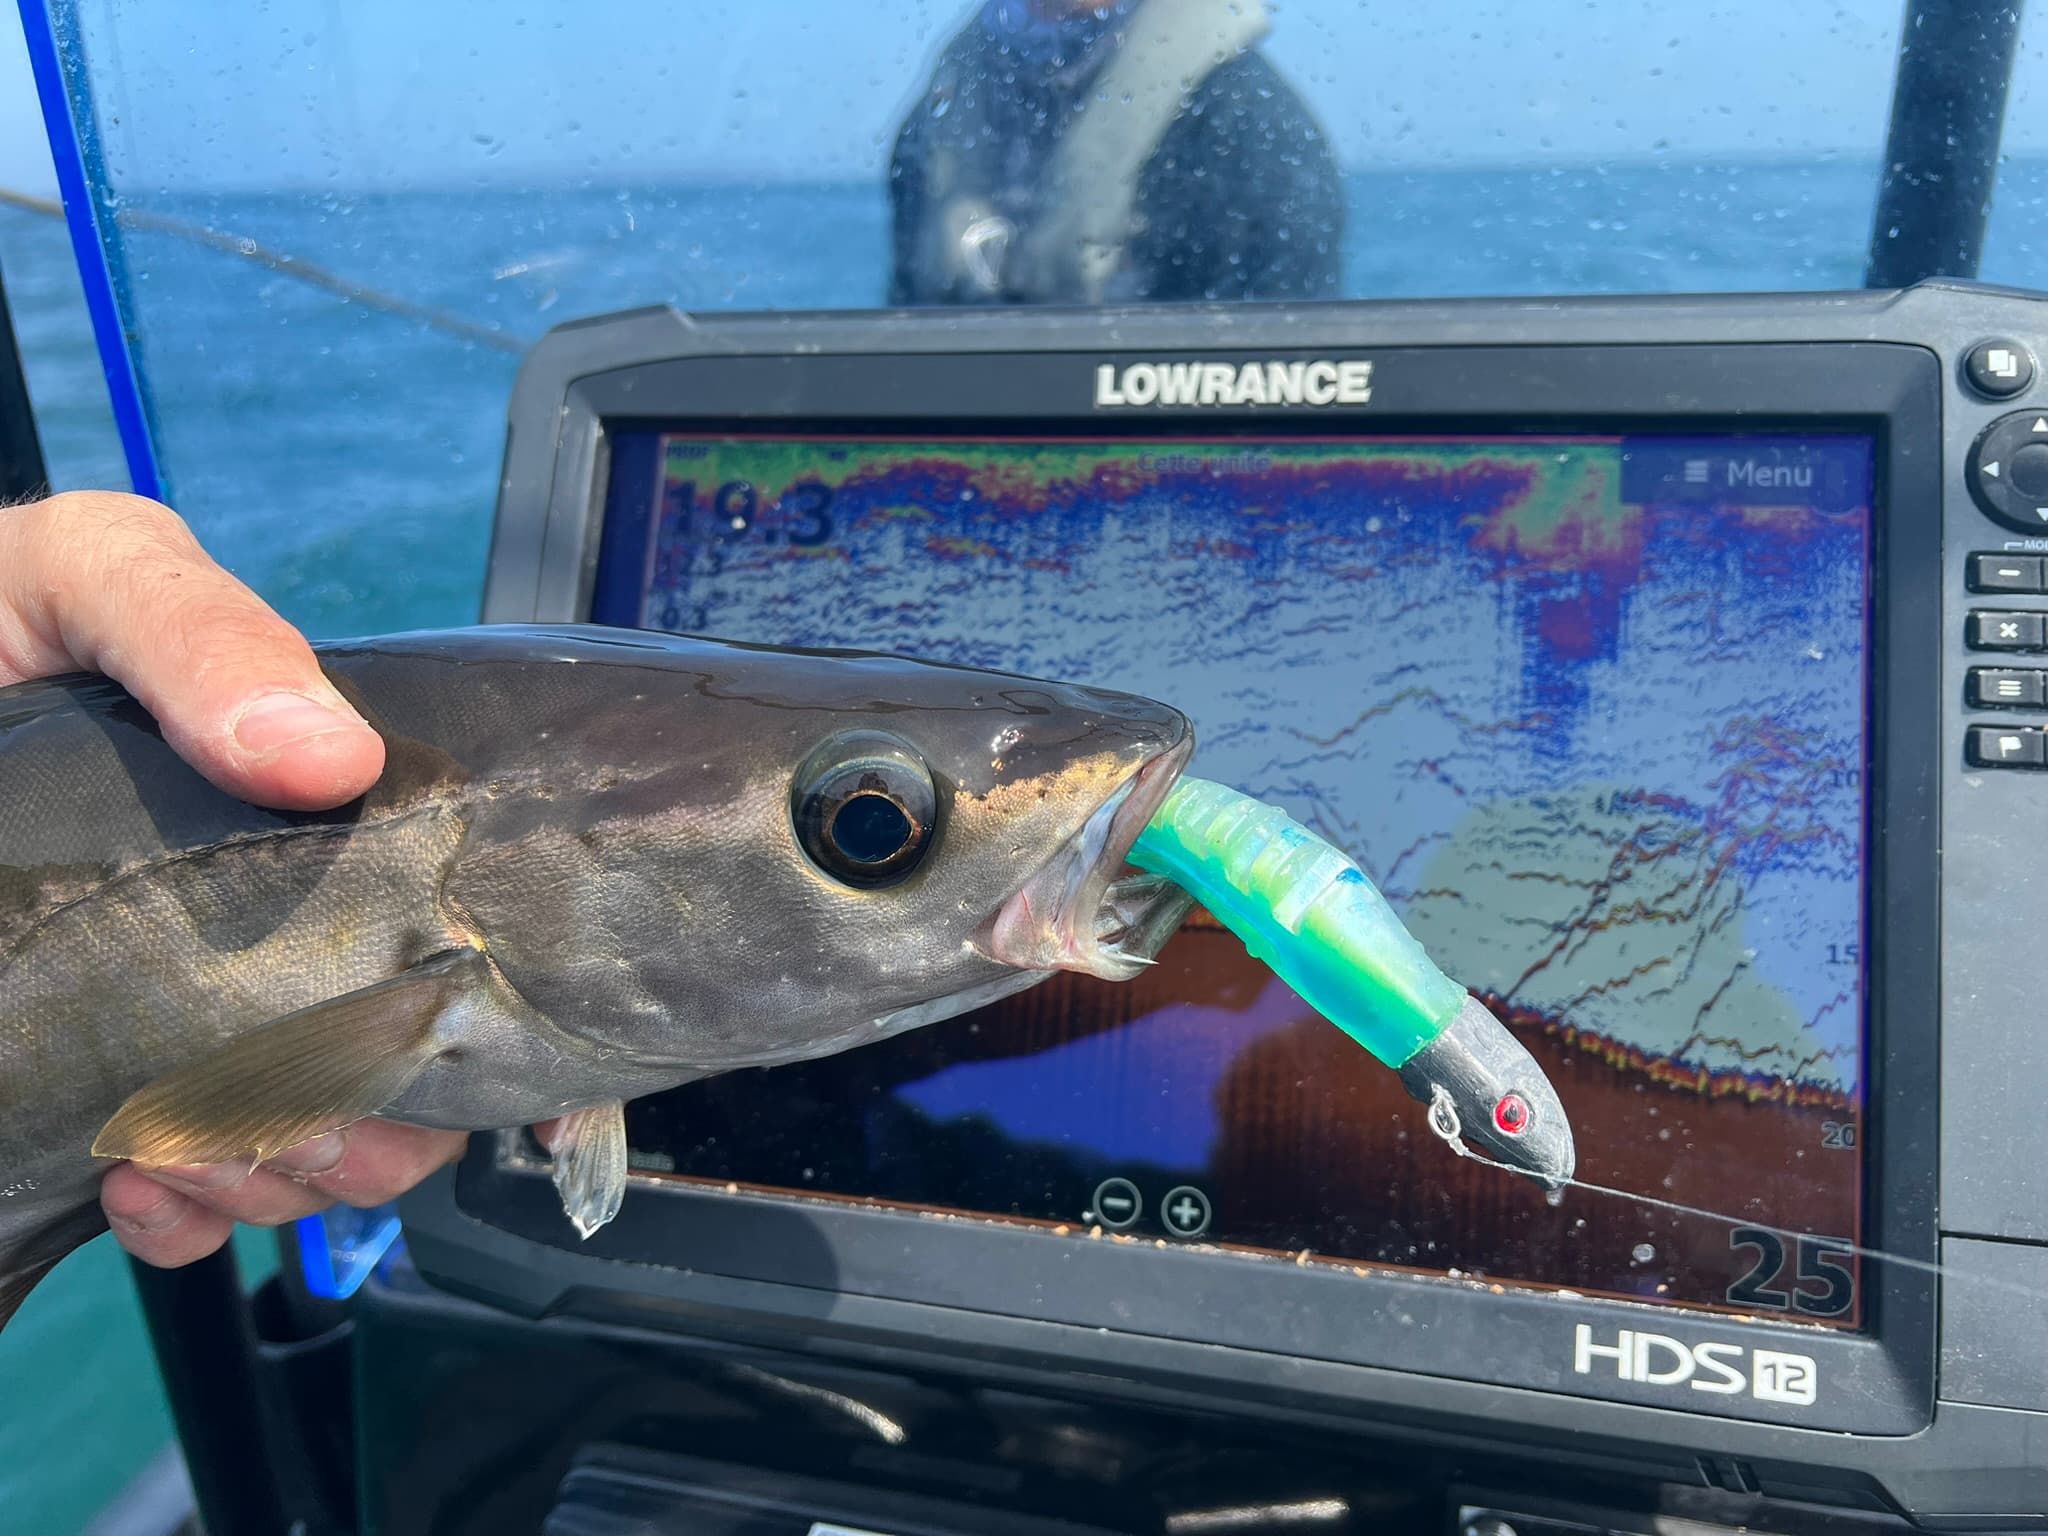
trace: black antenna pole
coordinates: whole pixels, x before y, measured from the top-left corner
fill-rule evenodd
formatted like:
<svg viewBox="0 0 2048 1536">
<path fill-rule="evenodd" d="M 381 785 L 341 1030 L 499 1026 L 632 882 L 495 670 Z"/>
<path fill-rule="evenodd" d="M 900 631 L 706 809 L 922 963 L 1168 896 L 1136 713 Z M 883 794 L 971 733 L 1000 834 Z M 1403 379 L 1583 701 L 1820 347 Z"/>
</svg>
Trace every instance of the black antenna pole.
<svg viewBox="0 0 2048 1536">
<path fill-rule="evenodd" d="M 1885 158 L 1865 278 L 1867 288 L 1895 288 L 1936 276 L 1968 278 L 1976 274 L 1998 169 L 1999 146 L 2024 0 L 1908 0 L 1903 24 Z"/>
<path fill-rule="evenodd" d="M 0 282 L 0 504 L 36 499 L 48 493 L 48 476 L 6 297 L 4 282 Z"/>
<path fill-rule="evenodd" d="M 160 1270 L 131 1259 L 131 1268 L 190 1478 L 202 1527 L 209 1536 L 281 1536 L 291 1528 L 277 1479 L 280 1462 L 273 1451 L 275 1436 L 257 1376 L 252 1325 L 243 1297 L 232 1245 L 180 1269 Z"/>
</svg>

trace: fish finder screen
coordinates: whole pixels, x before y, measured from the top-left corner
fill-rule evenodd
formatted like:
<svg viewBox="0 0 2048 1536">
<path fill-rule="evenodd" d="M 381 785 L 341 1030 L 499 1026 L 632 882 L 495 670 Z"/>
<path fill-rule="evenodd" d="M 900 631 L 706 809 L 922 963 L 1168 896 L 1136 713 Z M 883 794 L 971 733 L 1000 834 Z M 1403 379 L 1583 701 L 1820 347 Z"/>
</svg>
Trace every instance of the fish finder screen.
<svg viewBox="0 0 2048 1536">
<path fill-rule="evenodd" d="M 766 438 L 618 432 L 592 614 L 595 621 L 786 645 L 870 648 L 1147 694 L 1178 705 L 1197 725 L 1195 772 L 1276 804 L 1359 861 L 1444 971 L 1474 991 L 1536 1056 L 1570 1112 L 1583 1181 L 1553 1207 L 1533 1181 L 1453 1154 L 1388 1069 L 1311 1010 L 1199 910 L 1139 980 L 1116 985 L 1066 973 L 998 1005 L 818 1063 L 725 1075 L 632 1106 L 633 1159 L 641 1170 L 798 1196 L 967 1213 L 1105 1241 L 1201 1245 L 1369 1272 L 1402 1271 L 1858 1327 L 1865 1147 L 1865 849 L 1873 451 L 1869 438 L 1837 434 L 1208 440 Z"/>
</svg>

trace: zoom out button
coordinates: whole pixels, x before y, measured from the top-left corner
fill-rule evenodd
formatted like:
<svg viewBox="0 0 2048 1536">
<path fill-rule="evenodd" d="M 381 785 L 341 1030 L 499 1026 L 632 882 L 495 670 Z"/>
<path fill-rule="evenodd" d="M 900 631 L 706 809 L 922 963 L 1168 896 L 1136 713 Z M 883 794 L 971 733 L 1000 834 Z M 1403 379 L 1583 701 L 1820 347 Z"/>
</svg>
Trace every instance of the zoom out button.
<svg viewBox="0 0 2048 1536">
<path fill-rule="evenodd" d="M 1142 1198 L 1136 1186 L 1128 1179 L 1113 1177 L 1103 1181 L 1096 1189 L 1091 1203 L 1093 1220 L 1107 1230 L 1121 1231 L 1135 1225 L 1142 1213 Z"/>
</svg>

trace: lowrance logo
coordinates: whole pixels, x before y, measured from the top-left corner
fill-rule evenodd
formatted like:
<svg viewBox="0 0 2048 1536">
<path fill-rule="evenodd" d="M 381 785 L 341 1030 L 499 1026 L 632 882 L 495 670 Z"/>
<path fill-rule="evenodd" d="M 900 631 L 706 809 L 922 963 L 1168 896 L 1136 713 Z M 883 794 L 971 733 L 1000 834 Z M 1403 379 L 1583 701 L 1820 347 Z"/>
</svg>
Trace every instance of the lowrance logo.
<svg viewBox="0 0 2048 1536">
<path fill-rule="evenodd" d="M 1619 1329 L 1612 1344 L 1596 1342 L 1590 1325 L 1577 1324 L 1573 1367 L 1576 1374 L 1595 1375 L 1610 1370 L 1622 1381 L 1655 1386 L 1689 1386 L 1691 1390 L 1722 1395 L 1746 1394 L 1758 1401 L 1810 1406 L 1817 1400 L 1817 1366 L 1811 1356 L 1714 1342 L 1688 1345 L 1665 1335 Z"/>
<path fill-rule="evenodd" d="M 1368 360 L 1323 360 L 1303 362 L 1248 362 L 1240 364 L 1211 361 L 1134 363 L 1119 369 L 1109 363 L 1097 366 L 1094 404 L 1100 408 L 1148 408 L 1365 405 L 1370 401 L 1373 364 Z"/>
</svg>

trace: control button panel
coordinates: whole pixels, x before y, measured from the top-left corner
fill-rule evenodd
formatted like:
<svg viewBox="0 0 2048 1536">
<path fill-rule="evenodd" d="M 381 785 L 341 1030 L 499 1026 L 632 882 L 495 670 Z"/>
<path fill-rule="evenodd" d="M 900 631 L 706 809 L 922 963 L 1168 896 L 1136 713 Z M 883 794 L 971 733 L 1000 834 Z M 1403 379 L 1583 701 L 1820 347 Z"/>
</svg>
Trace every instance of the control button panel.
<svg viewBox="0 0 2048 1536">
<path fill-rule="evenodd" d="M 1981 593 L 2011 593 L 2040 594 L 2048 590 L 2044 585 L 2044 561 L 2039 557 L 1974 552 L 1969 558 L 1967 581 L 1971 591 Z"/>
<path fill-rule="evenodd" d="M 1966 626 L 1966 641 L 1972 649 L 1988 650 L 2039 651 L 2044 645 L 2044 617 L 2041 613 L 1978 610 L 1970 613 Z"/>
<path fill-rule="evenodd" d="M 2048 708 L 2048 670 L 1972 668 L 1967 679 L 1967 702 L 1978 708 Z"/>
<path fill-rule="evenodd" d="M 1972 768 L 2041 769 L 2048 766 L 2048 727 L 2011 720 L 1966 725 L 1965 761 Z M 2048 667 L 1971 666 L 1965 676 L 1965 702 L 1970 709 L 2004 712 L 2048 710 Z M 1979 550 L 1968 555 L 1965 568 L 1966 586 L 1971 593 L 2022 601 L 2048 596 L 2048 556 Z M 2032 612 L 2015 602 L 2011 607 L 1971 609 L 1965 618 L 1965 640 L 1977 652 L 2048 653 L 2048 615 L 2037 604 Z M 2004 471 L 2014 463 L 2031 464 L 2026 451 L 2037 450 L 2048 463 L 2048 431 L 2040 443 L 2027 443 L 2003 460 L 1984 460 L 1980 469 Z M 2048 496 L 2048 472 L 2043 473 L 2042 491 Z M 2032 436 L 2033 418 L 2023 424 Z"/>
<path fill-rule="evenodd" d="M 1966 356 L 1964 370 L 1971 387 L 1979 394 L 1991 399 L 2007 399 L 2022 393 L 2033 382 L 2035 371 L 2033 360 L 2027 348 L 2020 343 L 2008 338 L 1992 338 L 1977 344 Z"/>
<path fill-rule="evenodd" d="M 1969 761 L 1973 766 L 1992 768 L 2024 768 L 2039 769 L 2048 764 L 2048 732 L 2038 728 L 1976 725 L 1969 728 L 1966 748 Z"/>
</svg>

